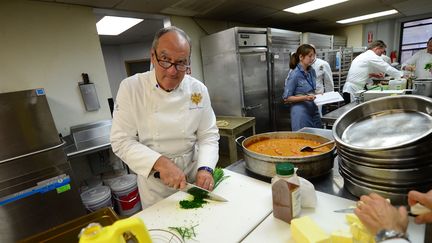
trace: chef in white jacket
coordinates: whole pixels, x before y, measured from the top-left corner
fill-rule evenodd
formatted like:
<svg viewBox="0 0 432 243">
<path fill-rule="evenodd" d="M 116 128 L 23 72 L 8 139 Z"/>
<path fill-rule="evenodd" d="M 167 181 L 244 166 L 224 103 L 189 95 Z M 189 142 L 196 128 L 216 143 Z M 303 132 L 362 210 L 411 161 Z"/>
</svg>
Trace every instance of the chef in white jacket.
<svg viewBox="0 0 432 243">
<path fill-rule="evenodd" d="M 399 78 L 403 76 L 403 72 L 400 71 L 394 68 L 389 64 L 384 61 L 381 57 L 386 48 L 385 42 L 378 40 L 370 43 L 368 50 L 358 56 L 352 61 L 347 77 L 346 82 L 343 87 L 343 94 L 345 103 L 351 103 L 354 99 L 354 95 L 356 92 L 364 89 L 364 87 L 370 78 L 370 74 L 381 72 L 389 75 L 394 78 Z"/>
<path fill-rule="evenodd" d="M 213 182 L 212 172 L 218 160 L 218 143 L 219 137 L 215 115 L 212 109 L 208 92 L 204 84 L 196 79 L 186 74 L 190 72 L 190 62 L 191 46 L 190 39 L 185 32 L 178 28 L 172 26 L 160 30 L 156 33 L 151 50 L 151 61 L 155 69 L 129 77 L 122 81 L 116 98 L 111 133 L 111 143 L 114 153 L 122 159 L 138 176 L 138 185 L 142 204 L 145 208 L 174 193 L 177 188 L 184 188 L 187 181 L 209 190 L 213 189 Z M 160 178 L 155 178 L 154 172 L 159 172 Z"/>
<path fill-rule="evenodd" d="M 312 66 L 316 73 L 316 88 L 315 93 L 319 94 L 321 93 L 334 91 L 334 85 L 331 68 L 328 62 L 324 60 L 319 58 L 315 58 L 315 60 Z"/>
<path fill-rule="evenodd" d="M 432 74 L 430 70 L 425 70 L 425 65 L 428 63 L 432 63 L 432 37 L 428 40 L 427 44 L 427 48 L 423 50 L 421 50 L 417 52 L 410 58 L 404 63 L 402 65 L 402 69 L 405 70 L 410 71 L 414 71 L 417 79 L 430 79 L 432 78 Z"/>
</svg>

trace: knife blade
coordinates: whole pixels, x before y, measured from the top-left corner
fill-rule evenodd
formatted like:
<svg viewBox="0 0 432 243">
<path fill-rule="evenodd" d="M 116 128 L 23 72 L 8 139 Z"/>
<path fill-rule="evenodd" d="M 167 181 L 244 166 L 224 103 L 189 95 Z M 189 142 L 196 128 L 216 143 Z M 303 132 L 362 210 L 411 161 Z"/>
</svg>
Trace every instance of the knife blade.
<svg viewBox="0 0 432 243">
<path fill-rule="evenodd" d="M 342 209 L 334 210 L 334 212 L 339 213 L 354 213 L 354 211 L 355 207 L 349 207 L 351 208 L 346 208 Z"/>
<path fill-rule="evenodd" d="M 228 202 L 228 200 L 214 193 L 203 188 L 202 188 L 190 183 L 187 183 L 185 188 L 181 189 L 180 190 L 189 194 L 193 195 L 193 196 L 198 194 L 199 195 L 204 195 L 204 198 L 215 201 L 226 202 Z"/>
<path fill-rule="evenodd" d="M 190 183 L 186 183 L 186 187 L 182 189 L 179 189 L 179 190 L 187 193 L 193 196 L 198 195 L 204 195 L 204 198 L 207 199 L 215 201 L 226 202 L 228 202 L 228 200 L 223 197 L 216 194 L 203 188 L 202 188 Z M 159 172 L 155 172 L 154 175 L 154 177 L 160 179 L 160 174 Z"/>
<path fill-rule="evenodd" d="M 410 207 L 410 211 L 409 212 L 410 214 L 415 216 L 417 215 L 424 214 L 428 213 L 432 211 L 428 208 L 419 203 L 416 203 L 416 204 Z M 334 210 L 334 212 L 339 213 L 354 213 L 354 211 L 355 207 L 350 207 L 348 208 Z"/>
</svg>

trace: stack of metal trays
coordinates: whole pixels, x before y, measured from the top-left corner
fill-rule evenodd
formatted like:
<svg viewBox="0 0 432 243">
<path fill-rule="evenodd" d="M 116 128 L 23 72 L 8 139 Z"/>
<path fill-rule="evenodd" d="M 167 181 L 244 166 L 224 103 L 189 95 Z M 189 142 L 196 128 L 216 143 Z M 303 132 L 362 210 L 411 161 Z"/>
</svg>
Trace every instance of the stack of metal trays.
<svg viewBox="0 0 432 243">
<path fill-rule="evenodd" d="M 371 100 L 353 108 L 342 115 L 335 123 L 333 127 L 333 135 L 335 139 L 339 158 L 339 171 L 344 180 L 344 185 L 352 194 L 359 196 L 373 192 L 378 193 L 398 204 L 407 204 L 406 196 L 409 190 L 427 191 L 432 188 L 432 151 L 431 147 L 432 141 L 432 99 L 424 96 L 406 95 L 402 96 L 392 96 Z"/>
</svg>

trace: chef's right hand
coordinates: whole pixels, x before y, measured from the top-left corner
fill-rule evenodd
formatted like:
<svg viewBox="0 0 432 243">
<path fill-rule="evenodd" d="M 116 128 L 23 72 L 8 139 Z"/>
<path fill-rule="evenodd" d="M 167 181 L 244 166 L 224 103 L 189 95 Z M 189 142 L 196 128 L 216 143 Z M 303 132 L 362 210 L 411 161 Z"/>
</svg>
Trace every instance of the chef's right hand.
<svg viewBox="0 0 432 243">
<path fill-rule="evenodd" d="M 432 190 L 428 191 L 427 193 L 423 193 L 416 191 L 413 190 L 408 193 L 408 203 L 411 207 L 412 206 L 417 203 L 421 204 L 427 208 L 432 209 Z M 426 223 L 431 223 L 432 221 L 432 212 L 428 213 L 427 213 L 416 216 L 415 221 L 417 224 Z"/>
<path fill-rule="evenodd" d="M 170 159 L 164 156 L 162 156 L 157 159 L 153 167 L 157 172 L 158 170 L 160 178 L 164 184 L 170 187 L 177 189 L 183 189 L 186 185 L 186 177 L 183 171 L 176 166 Z"/>
<path fill-rule="evenodd" d="M 406 65 L 404 68 L 404 70 L 409 71 L 415 71 L 416 67 L 413 65 Z"/>
</svg>

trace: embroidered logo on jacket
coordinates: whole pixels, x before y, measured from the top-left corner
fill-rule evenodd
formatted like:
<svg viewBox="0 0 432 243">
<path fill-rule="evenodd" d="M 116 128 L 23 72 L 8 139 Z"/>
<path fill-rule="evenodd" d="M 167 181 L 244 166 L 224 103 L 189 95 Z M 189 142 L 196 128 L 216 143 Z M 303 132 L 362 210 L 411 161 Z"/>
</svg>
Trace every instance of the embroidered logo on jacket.
<svg viewBox="0 0 432 243">
<path fill-rule="evenodd" d="M 202 101 L 202 97 L 201 93 L 192 93 L 191 98 L 192 104 L 193 102 L 196 106 L 197 105 Z"/>
</svg>

